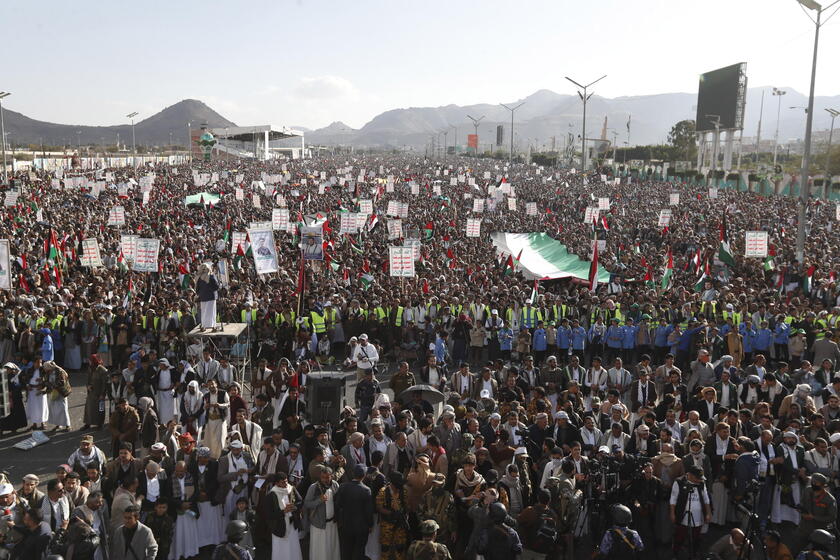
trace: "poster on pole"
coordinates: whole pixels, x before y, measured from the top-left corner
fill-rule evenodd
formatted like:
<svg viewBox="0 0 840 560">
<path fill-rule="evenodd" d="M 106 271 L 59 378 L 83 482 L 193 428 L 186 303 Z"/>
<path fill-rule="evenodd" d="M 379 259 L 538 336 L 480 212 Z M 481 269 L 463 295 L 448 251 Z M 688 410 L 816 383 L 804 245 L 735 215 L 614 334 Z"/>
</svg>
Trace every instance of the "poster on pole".
<svg viewBox="0 0 840 560">
<path fill-rule="evenodd" d="M 123 206 L 113 206 L 109 212 L 107 226 L 125 226 L 125 212 Z"/>
<path fill-rule="evenodd" d="M 659 214 L 658 223 L 658 227 L 669 227 L 672 215 L 672 211 L 669 209 L 662 209 Z"/>
<path fill-rule="evenodd" d="M 536 216 L 537 214 L 537 203 L 535 202 L 527 202 L 526 205 L 526 215 L 531 216 Z"/>
<path fill-rule="evenodd" d="M 404 246 L 412 248 L 413 254 L 413 261 L 419 261 L 421 257 L 421 248 L 422 244 L 419 238 L 415 238 L 404 239 Z"/>
<path fill-rule="evenodd" d="M 599 213 L 598 208 L 594 207 L 587 207 L 585 210 L 583 222 L 585 224 L 591 224 L 598 219 Z"/>
<path fill-rule="evenodd" d="M 140 237 L 136 235 L 122 235 L 120 239 L 120 248 L 126 262 L 132 263 L 135 261 L 137 241 Z"/>
<path fill-rule="evenodd" d="M 484 209 L 484 199 L 481 199 L 477 198 L 473 200 L 473 210 L 472 208 L 473 213 L 483 213 Z"/>
<path fill-rule="evenodd" d="M 324 259 L 323 248 L 323 230 L 321 226 L 301 227 L 301 246 L 304 260 L 320 261 Z"/>
<path fill-rule="evenodd" d="M 8 239 L 0 239 L 0 289 L 11 290 L 11 274 L 10 243 Z"/>
<path fill-rule="evenodd" d="M 718 188 L 716 187 L 711 187 L 709 188 L 709 192 L 708 194 L 710 199 L 717 199 L 718 197 Z"/>
<path fill-rule="evenodd" d="M 275 243 L 273 231 L 269 228 L 262 228 L 260 229 L 248 229 L 247 232 L 251 242 L 254 261 L 255 269 L 258 274 L 266 274 L 278 271 L 278 263 Z"/>
<path fill-rule="evenodd" d="M 415 277 L 415 266 L 412 247 L 397 247 L 391 246 L 389 249 L 389 274 L 393 277 Z"/>
<path fill-rule="evenodd" d="M 516 211 L 517 203 L 517 199 L 515 198 L 507 198 L 507 204 L 508 210 L 512 211 Z"/>
<path fill-rule="evenodd" d="M 678 206 L 680 202 L 680 194 L 678 193 L 670 193 L 669 204 L 671 206 Z"/>
<path fill-rule="evenodd" d="M 745 234 L 745 257 L 752 257 L 765 258 L 768 254 L 768 232 L 764 231 L 747 231 Z"/>
<path fill-rule="evenodd" d="M 402 220 L 400 219 L 389 219 L 387 223 L 388 239 L 391 240 L 398 239 L 403 237 Z"/>
<path fill-rule="evenodd" d="M 367 215 L 373 214 L 373 204 L 371 199 L 359 199 L 359 205 L 360 213 Z"/>
<path fill-rule="evenodd" d="M 244 189 L 240 188 L 236 188 L 235 191 L 235 200 L 240 201 L 244 201 Z"/>
<path fill-rule="evenodd" d="M 261 199 L 259 194 L 254 193 L 252 196 L 252 203 L 253 207 L 258 209 L 261 208 Z"/>
<path fill-rule="evenodd" d="M 609 197 L 600 197 L 598 200 L 598 206 L 599 210 L 609 211 L 610 207 L 610 201 Z"/>
<path fill-rule="evenodd" d="M 471 238 L 476 238 L 480 236 L 481 219 L 475 218 L 468 218 L 466 228 L 466 237 Z"/>
<path fill-rule="evenodd" d="M 156 238 L 136 238 L 135 257 L 132 268 L 135 272 L 158 272 L 158 261 L 160 246 L 160 240 Z"/>
<path fill-rule="evenodd" d="M 243 253 L 247 252 L 248 247 L 247 236 L 247 232 L 232 232 L 231 237 L 231 254 L 236 255 L 238 252 L 239 247 L 241 247 Z"/>
<path fill-rule="evenodd" d="M 283 231 L 287 230 L 289 222 L 289 210 L 286 208 L 273 208 L 272 211 L 272 230 L 278 230 Z"/>
<path fill-rule="evenodd" d="M 101 267 L 102 265 L 101 257 L 98 242 L 96 238 L 87 238 L 82 240 L 82 244 L 81 265 L 84 266 L 94 268 Z"/>
</svg>

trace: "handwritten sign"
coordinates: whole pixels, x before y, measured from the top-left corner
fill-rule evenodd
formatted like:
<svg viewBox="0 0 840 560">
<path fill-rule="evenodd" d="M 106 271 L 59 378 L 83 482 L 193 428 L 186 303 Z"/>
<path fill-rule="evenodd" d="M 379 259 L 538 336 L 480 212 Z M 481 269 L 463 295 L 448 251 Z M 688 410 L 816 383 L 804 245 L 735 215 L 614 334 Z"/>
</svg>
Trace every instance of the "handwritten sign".
<svg viewBox="0 0 840 560">
<path fill-rule="evenodd" d="M 135 257 L 132 268 L 135 272 L 158 272 L 158 261 L 160 245 L 160 240 L 155 238 L 137 238 L 136 242 Z"/>
<path fill-rule="evenodd" d="M 745 234 L 745 256 L 763 258 L 767 256 L 768 252 L 768 232 L 764 231 L 747 231 Z"/>
<path fill-rule="evenodd" d="M 469 238 L 478 238 L 480 235 L 481 223 L 481 219 L 475 218 L 468 218 L 466 226 L 466 236 Z"/>
<path fill-rule="evenodd" d="M 81 262 L 82 266 L 94 268 L 102 266 L 101 256 L 100 254 L 98 242 L 96 238 L 87 238 L 82 240 L 82 247 Z"/>
<path fill-rule="evenodd" d="M 107 225 L 112 226 L 125 226 L 125 212 L 123 206 L 113 206 L 109 212 L 108 220 Z"/>
<path fill-rule="evenodd" d="M 412 247 L 392 247 L 389 247 L 389 274 L 393 277 L 415 277 L 415 265 L 413 255 L 414 255 Z"/>
</svg>

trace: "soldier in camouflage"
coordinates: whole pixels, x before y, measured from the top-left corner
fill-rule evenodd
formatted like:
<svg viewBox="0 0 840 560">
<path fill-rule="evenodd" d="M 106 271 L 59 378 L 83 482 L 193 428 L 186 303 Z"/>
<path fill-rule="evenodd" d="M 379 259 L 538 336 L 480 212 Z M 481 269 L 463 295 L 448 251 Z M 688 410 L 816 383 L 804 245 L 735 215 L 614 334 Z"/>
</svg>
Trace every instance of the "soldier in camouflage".
<svg viewBox="0 0 840 560">
<path fill-rule="evenodd" d="M 433 481 L 431 490 L 424 495 L 419 506 L 418 515 L 421 521 L 431 520 L 436 522 L 437 530 L 437 541 L 448 546 L 454 546 L 455 520 L 455 504 L 453 495 L 445 488 L 445 479 L 442 475 Z"/>
<path fill-rule="evenodd" d="M 412 543 L 408 550 L 406 560 L 451 560 L 451 556 L 447 547 L 443 544 L 435 542 L 439 527 L 436 521 L 429 519 L 424 521 L 420 525 L 420 531 L 422 538 Z"/>
</svg>

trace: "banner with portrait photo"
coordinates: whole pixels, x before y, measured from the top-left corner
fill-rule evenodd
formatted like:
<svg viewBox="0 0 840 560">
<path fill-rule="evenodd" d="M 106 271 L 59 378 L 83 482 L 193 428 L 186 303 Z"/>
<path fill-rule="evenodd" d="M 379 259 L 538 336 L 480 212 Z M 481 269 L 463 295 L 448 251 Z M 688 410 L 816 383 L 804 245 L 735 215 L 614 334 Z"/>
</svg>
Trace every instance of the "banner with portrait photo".
<svg viewBox="0 0 840 560">
<path fill-rule="evenodd" d="M 277 253 L 274 236 L 272 229 L 269 227 L 258 229 L 248 229 L 247 233 L 250 239 L 251 248 L 253 255 L 256 272 L 259 274 L 267 274 L 277 272 L 279 268 L 278 265 Z"/>
<path fill-rule="evenodd" d="M 321 226 L 301 227 L 301 248 L 304 260 L 320 261 L 324 259 L 323 250 L 323 230 Z"/>
</svg>

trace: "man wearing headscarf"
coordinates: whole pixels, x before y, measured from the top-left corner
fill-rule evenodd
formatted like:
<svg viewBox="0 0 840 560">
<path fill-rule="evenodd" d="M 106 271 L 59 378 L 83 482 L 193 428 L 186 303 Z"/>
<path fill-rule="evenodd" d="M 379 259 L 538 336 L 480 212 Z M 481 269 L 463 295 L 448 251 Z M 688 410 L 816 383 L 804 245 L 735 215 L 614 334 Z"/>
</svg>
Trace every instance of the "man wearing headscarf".
<svg viewBox="0 0 840 560">
<path fill-rule="evenodd" d="M 796 386 L 792 394 L 787 396 L 782 399 L 778 414 L 779 418 L 786 418 L 790 412 L 791 405 L 795 403 L 799 405 L 800 410 L 805 416 L 809 418 L 816 413 L 816 409 L 814 401 L 811 396 L 812 390 L 811 386 L 805 383 Z"/>
<path fill-rule="evenodd" d="M 785 520 L 798 525 L 800 521 L 800 514 L 798 510 L 804 480 L 806 480 L 806 473 L 804 453 L 804 449 L 799 442 L 797 434 L 791 431 L 785 431 L 782 437 L 782 442 L 778 445 L 775 455 L 782 461 L 776 465 L 777 481 L 772 508 L 771 521 L 778 524 Z"/>
<path fill-rule="evenodd" d="M 218 459 L 222 452 L 227 435 L 227 426 L 229 410 L 228 394 L 220 389 L 215 379 L 207 382 L 207 391 L 203 397 L 206 416 L 206 423 L 204 431 L 203 443 L 210 449 L 212 459 Z"/>
<path fill-rule="evenodd" d="M 214 330 L 217 328 L 216 323 L 216 307 L 217 293 L 220 287 L 215 276 L 212 272 L 209 264 L 204 263 L 200 265 L 198 278 L 196 282 L 196 292 L 200 308 L 200 331 L 203 332 L 209 329 Z"/>
</svg>

